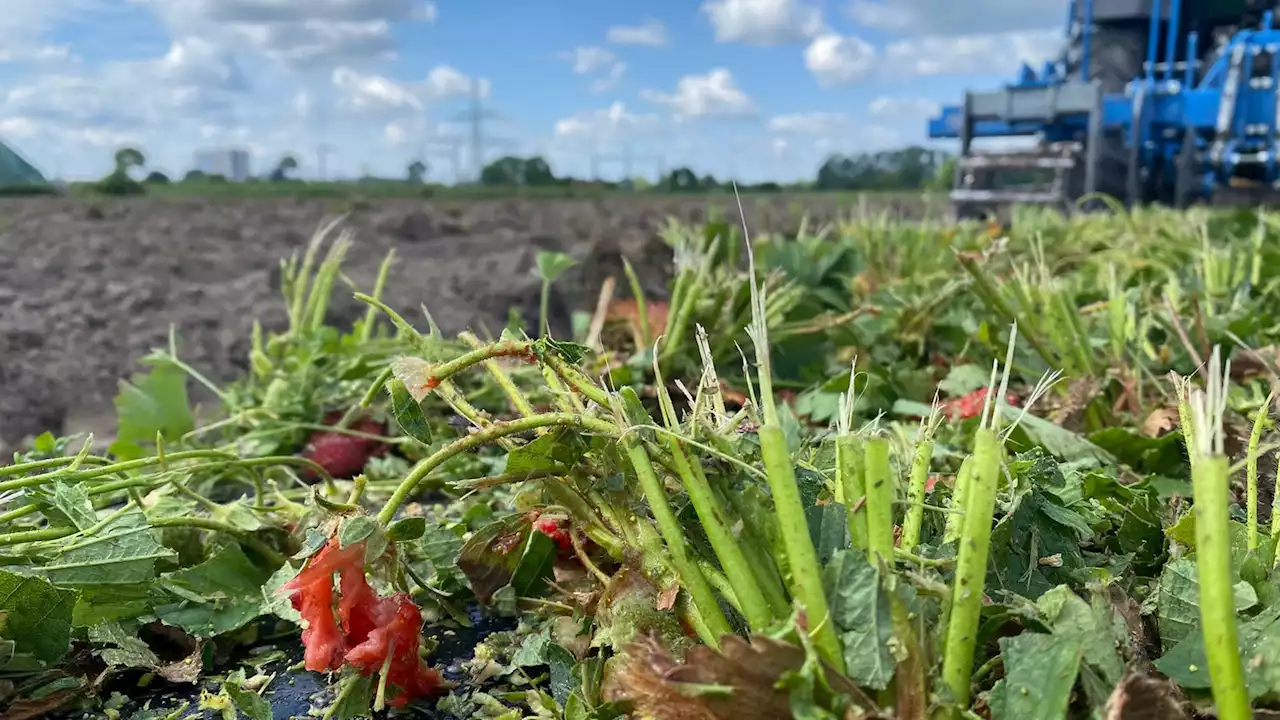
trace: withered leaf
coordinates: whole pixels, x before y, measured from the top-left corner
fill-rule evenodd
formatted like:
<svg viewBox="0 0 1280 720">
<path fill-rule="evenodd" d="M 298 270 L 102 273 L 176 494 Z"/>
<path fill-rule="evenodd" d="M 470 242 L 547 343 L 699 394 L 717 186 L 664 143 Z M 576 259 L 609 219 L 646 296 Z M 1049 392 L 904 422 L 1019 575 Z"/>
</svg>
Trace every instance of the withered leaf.
<svg viewBox="0 0 1280 720">
<path fill-rule="evenodd" d="M 1189 716 L 1179 702 L 1175 694 L 1176 690 L 1171 682 L 1136 672 L 1128 675 L 1115 687 L 1107 703 L 1105 711 L 1105 720 L 1188 720 Z"/>
</svg>

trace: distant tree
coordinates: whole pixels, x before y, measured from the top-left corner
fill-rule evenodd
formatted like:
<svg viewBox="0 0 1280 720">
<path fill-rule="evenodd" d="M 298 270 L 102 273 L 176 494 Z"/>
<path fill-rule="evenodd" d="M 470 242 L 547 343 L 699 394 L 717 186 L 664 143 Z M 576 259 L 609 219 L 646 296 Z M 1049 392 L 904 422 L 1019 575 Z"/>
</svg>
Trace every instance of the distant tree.
<svg viewBox="0 0 1280 720">
<path fill-rule="evenodd" d="M 548 162 L 539 155 L 525 160 L 524 175 L 524 184 L 543 187 L 553 185 L 557 182 Z"/>
<path fill-rule="evenodd" d="M 206 180 L 207 176 L 202 170 L 194 169 L 187 172 L 183 177 L 182 182 L 201 182 Z"/>
<path fill-rule="evenodd" d="M 114 156 L 115 168 L 116 172 L 127 174 L 134 167 L 145 167 L 146 163 L 145 157 L 141 150 L 131 147 L 125 147 L 117 151 Z"/>
<path fill-rule="evenodd" d="M 559 183 L 546 160 L 538 156 L 527 158 L 512 156 L 505 156 L 490 163 L 483 168 L 481 174 L 481 184 L 490 187 L 510 186 L 549 186 Z"/>
<path fill-rule="evenodd" d="M 163 173 L 158 171 L 151 171 L 146 177 L 143 182 L 147 184 L 164 185 L 172 183 L 169 177 Z"/>
<path fill-rule="evenodd" d="M 276 182 L 282 182 L 290 179 L 288 174 L 299 167 L 299 161 L 292 155 L 286 153 L 280 160 L 275 168 L 269 176 L 271 181 Z"/>
<path fill-rule="evenodd" d="M 429 167 L 421 160 L 415 160 L 408 165 L 407 170 L 407 178 L 410 183 L 417 184 L 421 184 L 423 181 Z"/>
<path fill-rule="evenodd" d="M 664 178 L 662 183 L 668 191 L 675 192 L 698 192 L 702 190 L 702 182 L 692 170 L 686 167 L 681 167 L 675 169 Z"/>
</svg>

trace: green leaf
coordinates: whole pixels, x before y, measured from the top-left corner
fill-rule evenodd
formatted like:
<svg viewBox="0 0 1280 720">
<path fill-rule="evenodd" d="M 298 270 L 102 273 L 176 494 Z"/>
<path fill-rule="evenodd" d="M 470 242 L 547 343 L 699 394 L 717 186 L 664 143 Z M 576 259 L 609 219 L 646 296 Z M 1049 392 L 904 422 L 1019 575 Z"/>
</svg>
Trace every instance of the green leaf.
<svg viewBox="0 0 1280 720">
<path fill-rule="evenodd" d="M 17 652 L 31 655 L 43 663 L 51 664 L 59 660 L 70 647 L 71 621 L 77 595 L 76 591 L 60 589 L 44 579 L 20 575 L 0 569 L 0 616 L 3 620 L 0 630 L 0 636 L 15 642 Z"/>
<path fill-rule="evenodd" d="M 1199 627 L 1198 575 L 1195 561 L 1185 558 L 1179 558 L 1166 564 L 1160 576 L 1156 602 L 1157 612 L 1157 626 L 1163 647 L 1170 648 Z"/>
<path fill-rule="evenodd" d="M 1057 720 L 1066 718 L 1083 654 L 1079 637 L 1035 633 L 1023 633 L 1013 637 L 1006 637 L 999 640 L 1006 677 L 998 683 L 992 694 L 991 708 L 993 720 L 1020 720 L 1031 718 L 1038 720 Z"/>
<path fill-rule="evenodd" d="M 577 434 L 559 430 L 539 437 L 525 445 L 511 451 L 508 455 L 504 473 L 566 472 L 574 466 L 588 450 Z"/>
<path fill-rule="evenodd" d="M 876 689 L 887 687 L 894 673 L 895 663 L 890 650 L 893 643 L 892 620 L 889 598 L 881 586 L 878 570 L 870 564 L 862 553 L 852 550 L 837 552 L 825 570 L 825 583 L 828 588 L 831 617 L 840 635 L 848 675 L 862 685 Z"/>
<path fill-rule="evenodd" d="M 114 400 L 118 418 L 117 442 L 144 445 L 154 443 L 158 432 L 168 441 L 175 441 L 184 434 L 194 429 L 194 418 L 189 405 L 186 372 L 170 362 L 154 359 L 155 365 L 147 375 L 136 375 L 131 382 L 121 381 L 118 394 Z"/>
<path fill-rule="evenodd" d="M 546 658 L 550 673 L 550 687 L 552 696 L 561 707 L 566 707 L 570 696 L 577 686 L 574 676 L 574 671 L 577 664 L 576 658 L 569 650 L 558 644 L 552 643 L 546 648 Z"/>
<path fill-rule="evenodd" d="M 418 544 L 429 565 L 431 571 L 441 584 L 446 586 L 454 582 L 463 583 L 465 578 L 456 566 L 464 543 L 459 536 L 447 528 L 436 525 L 428 525 Z"/>
<path fill-rule="evenodd" d="M 1109 689 L 1121 681 L 1125 671 L 1125 658 L 1120 650 L 1127 645 L 1127 637 L 1123 630 L 1118 631 L 1116 623 L 1111 615 L 1109 606 L 1091 605 L 1074 593 L 1066 586 L 1059 586 L 1042 595 L 1036 603 L 1045 619 L 1051 625 L 1054 637 L 1074 639 L 1082 648 L 1085 662 L 1097 670 Z"/>
<path fill-rule="evenodd" d="M 990 380 L 990 369 L 970 364 L 952 366 L 947 375 L 938 385 L 938 389 L 952 397 L 960 397 L 987 387 Z"/>
<path fill-rule="evenodd" d="M 244 689 L 247 680 L 243 670 L 238 670 L 228 675 L 223 685 L 223 691 L 232 701 L 238 711 L 251 720 L 273 720 L 274 714 L 271 704 L 264 698 L 256 692 Z"/>
<path fill-rule="evenodd" d="M 396 542 L 417 540 L 423 536 L 426 531 L 427 526 L 425 517 L 408 517 L 392 522 L 388 527 L 386 532 L 389 539 Z"/>
<path fill-rule="evenodd" d="M 487 604 L 498 589 L 508 585 L 521 561 L 530 533 L 530 525 L 525 515 L 516 514 L 490 524 L 475 532 L 461 547 L 456 563 L 457 567 L 466 577 L 474 595 L 481 604 Z"/>
<path fill-rule="evenodd" d="M 530 532 L 528 538 L 528 543 L 510 582 L 518 597 L 535 597 L 541 593 L 553 571 L 557 550 L 555 542 L 541 532 Z"/>
<path fill-rule="evenodd" d="M 88 635 L 90 641 L 98 645 L 110 646 L 96 652 L 108 665 L 119 667 L 136 668 L 155 668 L 162 662 L 148 645 L 117 622 L 107 622 L 89 628 Z"/>
<path fill-rule="evenodd" d="M 336 699 L 328 712 L 328 716 L 333 720 L 362 720 L 370 717 L 370 708 L 372 704 L 376 678 L 374 675 L 353 675 L 343 680 Z"/>
<path fill-rule="evenodd" d="M 1280 607 L 1274 607 L 1239 627 L 1238 637 L 1240 652 L 1250 699 L 1280 693 Z M 1203 632 L 1197 631 L 1188 633 L 1163 656 L 1155 662 L 1156 669 L 1186 689 L 1208 691 L 1211 686 L 1204 647 Z"/>
<path fill-rule="evenodd" d="M 850 543 L 848 513 L 844 505 L 837 503 L 831 503 L 823 505 L 814 505 L 804 509 L 811 539 L 818 554 L 819 562 L 825 566 L 834 557 L 837 552 L 848 548 Z"/>
<path fill-rule="evenodd" d="M 367 516 L 360 515 L 346 518 L 341 523 L 338 534 L 340 548 L 345 548 L 368 539 L 378 528 L 378 523 L 374 519 Z"/>
<path fill-rule="evenodd" d="M 93 535 L 75 537 L 70 543 L 59 548 L 53 560 L 36 569 L 55 584 L 65 586 L 119 585 L 136 585 L 145 583 L 155 577 L 155 564 L 157 560 L 172 557 L 176 554 L 159 543 L 144 514 L 135 507 L 130 507 Z"/>
<path fill-rule="evenodd" d="M 271 575 L 257 566 L 245 555 L 237 543 L 225 547 L 209 559 L 197 565 L 162 576 L 161 585 L 182 600 L 157 607 L 155 613 L 164 623 L 181 628 L 193 636 L 201 638 L 213 637 L 238 629 L 260 616 L 266 610 L 262 587 Z"/>
<path fill-rule="evenodd" d="M 388 382 L 388 388 L 392 398 L 392 411 L 402 431 L 409 437 L 425 445 L 430 445 L 432 441 L 432 433 L 421 403 L 414 399 L 400 379 L 394 378 Z"/>
<path fill-rule="evenodd" d="M 540 279 L 547 283 L 553 283 L 566 271 L 576 265 L 576 261 L 564 253 L 549 251 L 539 251 L 536 256 L 536 263 Z"/>
<path fill-rule="evenodd" d="M 53 486 L 52 501 L 54 508 L 67 518 L 76 529 L 82 531 L 86 530 L 97 524 L 98 519 L 86 490 L 82 483 L 70 484 L 57 481 Z"/>
</svg>

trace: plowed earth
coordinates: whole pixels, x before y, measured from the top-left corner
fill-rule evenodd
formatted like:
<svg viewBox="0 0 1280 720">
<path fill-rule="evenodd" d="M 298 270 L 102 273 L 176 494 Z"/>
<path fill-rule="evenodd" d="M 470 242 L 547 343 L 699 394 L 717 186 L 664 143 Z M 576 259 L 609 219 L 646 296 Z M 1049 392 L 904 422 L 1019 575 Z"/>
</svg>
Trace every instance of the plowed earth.
<svg viewBox="0 0 1280 720">
<path fill-rule="evenodd" d="M 398 255 L 385 298 L 408 317 L 420 320 L 419 303 L 425 303 L 445 332 L 488 328 L 497 333 L 513 306 L 529 321 L 536 320 L 539 288 L 534 262 L 538 250 L 566 251 L 581 262 L 557 284 L 551 309 L 563 332 L 571 308 L 591 309 L 604 277 L 621 274 L 621 256 L 628 256 L 655 297 L 664 291 L 671 253 L 657 236 L 669 217 L 688 222 L 705 221 L 710 205 L 721 205 L 727 219 L 738 220 L 732 200 L 623 198 L 605 201 L 472 201 L 377 200 L 355 204 L 323 199 L 283 198 L 252 200 L 131 199 L 93 202 L 62 197 L 0 201 L 0 451 L 4 452 L 39 432 L 95 432 L 108 438 L 114 427 L 113 398 L 118 380 L 136 371 L 136 359 L 166 342 L 170 324 L 177 327 L 182 358 L 216 380 L 233 377 L 245 368 L 251 323 L 257 317 L 268 328 L 282 327 L 286 320 L 279 293 L 279 260 L 304 248 L 316 228 L 330 216 L 351 211 L 343 226 L 354 232 L 354 245 L 343 268 L 360 290 L 369 290 L 386 251 L 395 246 Z M 873 208 L 917 218 L 925 209 L 918 199 L 860 200 L 844 196 L 746 198 L 749 227 L 754 231 L 793 232 L 806 212 L 812 224 Z M 345 292 L 332 309 L 334 320 L 345 325 L 359 317 L 364 308 Z"/>
</svg>

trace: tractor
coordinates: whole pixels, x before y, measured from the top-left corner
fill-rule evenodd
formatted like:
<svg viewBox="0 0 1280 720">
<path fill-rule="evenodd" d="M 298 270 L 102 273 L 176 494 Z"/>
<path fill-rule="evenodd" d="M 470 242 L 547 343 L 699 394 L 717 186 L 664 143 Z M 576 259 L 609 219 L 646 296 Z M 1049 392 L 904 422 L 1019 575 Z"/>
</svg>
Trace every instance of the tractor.
<svg viewBox="0 0 1280 720">
<path fill-rule="evenodd" d="M 961 104 L 945 107 L 927 123 L 929 138 L 958 138 L 960 145 L 951 200 L 959 218 L 981 217 L 1015 204 L 1048 205 L 1066 210 L 1107 206 L 1100 198 L 1107 195 L 1124 206 L 1265 203 L 1280 190 L 1280 92 L 1280 31 L 1273 26 L 1277 0 L 1070 0 L 1064 44 L 1058 56 L 1036 69 L 1024 63 L 1014 81 L 994 91 L 967 91 Z M 994 149 L 975 149 L 975 140 L 1030 138 L 1030 145 L 996 141 Z"/>
</svg>

